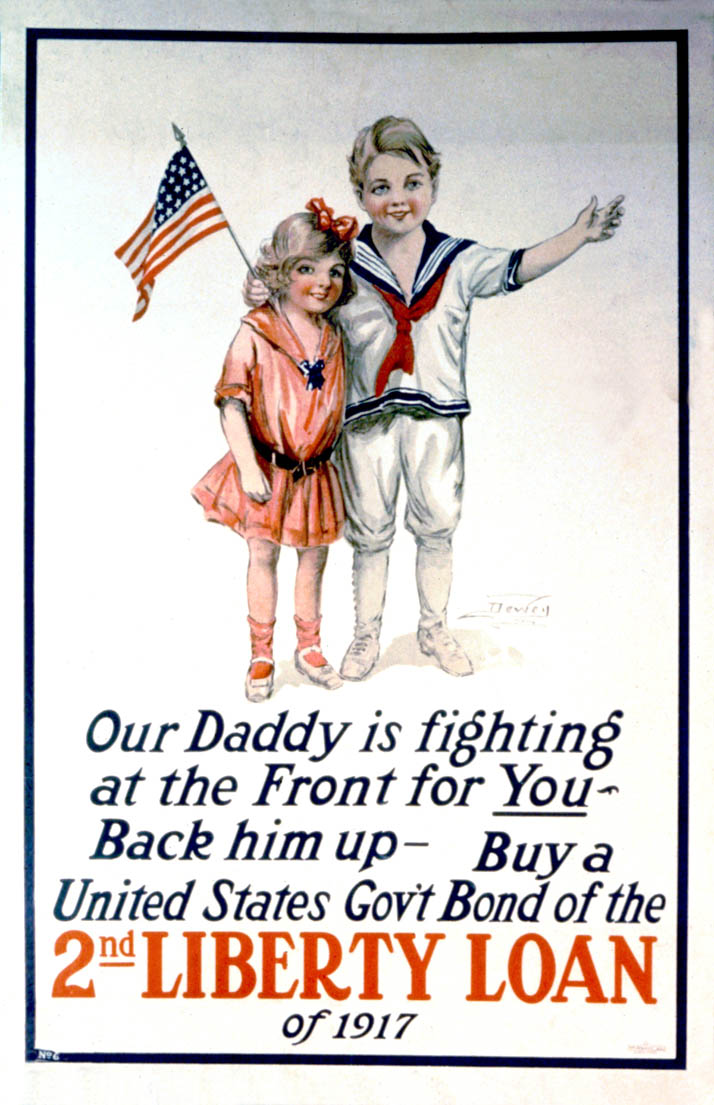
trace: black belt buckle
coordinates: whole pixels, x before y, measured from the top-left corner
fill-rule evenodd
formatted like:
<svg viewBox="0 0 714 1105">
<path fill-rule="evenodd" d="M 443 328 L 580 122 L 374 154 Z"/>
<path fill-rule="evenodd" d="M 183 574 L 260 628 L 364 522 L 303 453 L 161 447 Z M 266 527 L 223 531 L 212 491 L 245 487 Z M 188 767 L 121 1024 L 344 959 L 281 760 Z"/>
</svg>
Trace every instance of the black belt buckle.
<svg viewBox="0 0 714 1105">
<path fill-rule="evenodd" d="M 328 461 L 332 452 L 332 447 L 319 455 L 299 462 L 279 452 L 264 442 L 254 439 L 254 445 L 257 452 L 272 466 L 289 472 L 294 483 L 315 471 Z"/>
<path fill-rule="evenodd" d="M 314 468 L 314 464 L 308 469 L 309 460 L 308 462 L 304 461 L 299 462 L 292 471 L 292 477 L 294 482 L 296 482 L 300 479 L 308 475 L 310 471 Z"/>
</svg>

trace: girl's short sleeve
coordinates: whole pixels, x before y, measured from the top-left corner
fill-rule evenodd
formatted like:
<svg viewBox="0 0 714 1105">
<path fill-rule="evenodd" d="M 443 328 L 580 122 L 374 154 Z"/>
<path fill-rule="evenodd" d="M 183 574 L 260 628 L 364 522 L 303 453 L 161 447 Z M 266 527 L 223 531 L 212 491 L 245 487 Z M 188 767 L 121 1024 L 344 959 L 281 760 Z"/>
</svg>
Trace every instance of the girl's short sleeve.
<svg viewBox="0 0 714 1105">
<path fill-rule="evenodd" d="M 247 326 L 242 324 L 226 355 L 221 376 L 215 389 L 215 404 L 220 405 L 223 400 L 230 398 L 239 398 L 249 409 L 252 401 L 253 383 L 253 373 L 257 360 L 252 330 Z"/>
</svg>

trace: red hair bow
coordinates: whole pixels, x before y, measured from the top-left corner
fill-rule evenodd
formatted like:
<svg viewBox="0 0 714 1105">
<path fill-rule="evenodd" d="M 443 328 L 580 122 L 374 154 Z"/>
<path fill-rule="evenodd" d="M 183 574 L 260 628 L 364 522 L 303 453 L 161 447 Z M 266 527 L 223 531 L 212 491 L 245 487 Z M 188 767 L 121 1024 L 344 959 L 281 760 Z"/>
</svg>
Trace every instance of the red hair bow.
<svg viewBox="0 0 714 1105">
<path fill-rule="evenodd" d="M 355 237 L 359 229 L 357 220 L 353 217 L 349 216 L 334 217 L 334 209 L 327 206 L 323 198 L 311 198 L 306 205 L 306 209 L 317 215 L 318 228 L 323 231 L 331 230 L 338 236 L 341 241 L 346 242 Z"/>
</svg>

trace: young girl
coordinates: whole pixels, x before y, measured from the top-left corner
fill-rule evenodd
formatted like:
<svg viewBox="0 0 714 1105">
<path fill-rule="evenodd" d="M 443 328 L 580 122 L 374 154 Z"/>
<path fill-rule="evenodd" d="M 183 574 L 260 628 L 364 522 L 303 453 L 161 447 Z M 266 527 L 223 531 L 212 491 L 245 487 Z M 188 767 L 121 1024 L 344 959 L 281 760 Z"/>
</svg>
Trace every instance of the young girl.
<svg viewBox="0 0 714 1105">
<path fill-rule="evenodd" d="M 272 646 L 277 598 L 277 566 L 281 544 L 296 547 L 298 560 L 295 586 L 296 668 L 312 682 L 332 690 L 341 684 L 340 678 L 321 653 L 320 638 L 321 584 L 329 545 L 341 535 L 345 509 L 337 474 L 329 459 L 341 428 L 344 410 L 344 364 L 340 337 L 330 322 L 331 312 L 355 294 L 349 270 L 357 224 L 351 217 L 335 218 L 322 199 L 308 202 L 307 211 L 291 215 L 278 225 L 269 244 L 264 245 L 255 270 L 270 292 L 270 303 L 247 313 L 227 355 L 215 395 L 230 450 L 193 489 L 193 495 L 203 507 L 207 519 L 225 524 L 246 538 L 249 551 L 247 586 L 251 655 L 245 686 L 249 701 L 263 701 L 272 693 L 274 668 Z"/>
</svg>

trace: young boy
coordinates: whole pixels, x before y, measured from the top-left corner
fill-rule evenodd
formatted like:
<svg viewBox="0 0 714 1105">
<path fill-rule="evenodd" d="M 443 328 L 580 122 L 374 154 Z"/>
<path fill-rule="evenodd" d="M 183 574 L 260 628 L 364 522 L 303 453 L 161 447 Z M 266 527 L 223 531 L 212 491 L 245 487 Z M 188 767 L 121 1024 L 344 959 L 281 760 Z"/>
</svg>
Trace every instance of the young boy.
<svg viewBox="0 0 714 1105">
<path fill-rule="evenodd" d="M 347 386 L 345 427 L 337 450 L 347 516 L 345 535 L 353 547 L 355 632 L 340 669 L 344 679 L 363 679 L 377 663 L 390 548 L 394 536 L 397 494 L 403 479 L 407 498 L 405 524 L 416 540 L 416 578 L 420 609 L 417 639 L 421 650 L 452 676 L 472 673 L 471 661 L 445 625 L 452 575 L 452 537 L 460 516 L 464 470 L 462 419 L 470 410 L 465 387 L 465 359 L 471 299 L 514 291 L 566 260 L 586 243 L 611 237 L 623 214 L 621 195 L 599 210 L 594 196 L 568 229 L 539 245 L 520 250 L 492 249 L 438 232 L 426 219 L 437 195 L 440 157 L 412 120 L 388 116 L 359 132 L 348 164 L 357 202 L 373 221 L 360 232 L 351 269 L 359 292 L 338 315 L 345 339 Z"/>
</svg>

